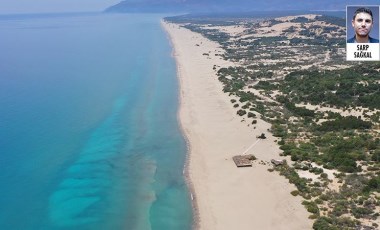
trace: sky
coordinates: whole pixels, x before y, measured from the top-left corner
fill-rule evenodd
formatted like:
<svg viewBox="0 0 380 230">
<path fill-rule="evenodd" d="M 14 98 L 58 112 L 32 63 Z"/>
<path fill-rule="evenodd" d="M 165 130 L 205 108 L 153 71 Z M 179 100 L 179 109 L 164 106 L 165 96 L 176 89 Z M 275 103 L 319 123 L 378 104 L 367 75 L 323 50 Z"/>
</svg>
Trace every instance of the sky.
<svg viewBox="0 0 380 230">
<path fill-rule="evenodd" d="M 12 14 L 36 13 L 40 13 L 63 12 L 79 12 L 98 11 L 102 11 L 108 7 L 114 5 L 122 0 L 0 0 L 0 14 Z"/>
<path fill-rule="evenodd" d="M 317 1 L 311 0 L 125 0 L 129 3 L 142 3 L 148 6 L 160 3 L 171 5 L 174 3 L 195 4 L 197 6 L 201 6 L 208 3 L 209 4 L 222 7 L 226 4 L 233 4 L 233 6 L 246 5 L 253 9 L 266 9 L 270 10 L 287 9 L 294 9 L 298 7 L 303 7 L 307 9 L 344 10 L 346 4 L 380 5 L 380 0 L 321 0 Z M 0 14 L 29 13 L 69 12 L 79 12 L 102 11 L 109 7 L 118 3 L 123 0 L 0 0 Z"/>
</svg>

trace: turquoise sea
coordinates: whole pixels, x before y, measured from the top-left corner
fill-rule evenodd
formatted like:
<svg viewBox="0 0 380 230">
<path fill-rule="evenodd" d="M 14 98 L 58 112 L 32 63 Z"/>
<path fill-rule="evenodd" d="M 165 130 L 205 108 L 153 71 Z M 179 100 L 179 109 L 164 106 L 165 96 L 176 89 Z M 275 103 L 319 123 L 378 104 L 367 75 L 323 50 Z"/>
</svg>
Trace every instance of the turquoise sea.
<svg viewBox="0 0 380 230">
<path fill-rule="evenodd" d="M 178 103 L 178 86 L 175 62 L 171 55 L 172 50 L 169 40 L 160 25 L 160 15 L 108 15 L 93 14 L 36 15 L 14 15 L 0 16 L 0 216 L 0 229 L 34 230 L 99 229 L 153 230 L 192 229 L 192 207 L 183 173 L 186 155 L 186 144 L 177 121 Z"/>
</svg>

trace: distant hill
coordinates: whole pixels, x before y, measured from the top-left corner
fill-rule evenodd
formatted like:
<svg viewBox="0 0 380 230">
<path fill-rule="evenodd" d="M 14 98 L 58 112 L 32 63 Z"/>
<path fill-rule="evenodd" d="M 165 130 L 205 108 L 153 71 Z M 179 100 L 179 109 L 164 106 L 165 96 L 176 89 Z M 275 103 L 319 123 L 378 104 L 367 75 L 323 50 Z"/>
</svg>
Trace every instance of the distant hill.
<svg viewBox="0 0 380 230">
<path fill-rule="evenodd" d="M 180 1 L 172 0 L 167 0 L 155 1 L 149 0 L 141 1 L 125 0 L 115 5 L 110 7 L 105 10 L 107 12 L 133 13 L 143 12 L 152 13 L 178 12 L 183 12 L 188 11 L 188 6 Z"/>
<path fill-rule="evenodd" d="M 242 10 L 242 5 L 234 3 L 229 0 L 222 0 L 220 1 L 214 0 L 155 0 L 124 0 L 117 4 L 106 9 L 106 12 L 141 12 L 164 13 L 171 12 L 169 13 L 184 12 L 191 13 L 198 12 L 224 12 L 226 7 L 229 6 L 235 5 L 233 8 L 238 11 Z"/>
<path fill-rule="evenodd" d="M 220 12 L 237 12 L 258 11 L 263 10 L 263 11 L 286 10 L 345 10 L 346 5 L 377 5 L 379 0 L 369 0 L 365 1 L 359 0 L 325 0 L 315 1 L 293 0 L 258 0 L 254 1 L 250 0 L 124 0 L 117 4 L 106 9 L 105 12 L 133 13 L 133 12 L 137 13 L 141 12 L 146 13 L 179 13 Z"/>
</svg>

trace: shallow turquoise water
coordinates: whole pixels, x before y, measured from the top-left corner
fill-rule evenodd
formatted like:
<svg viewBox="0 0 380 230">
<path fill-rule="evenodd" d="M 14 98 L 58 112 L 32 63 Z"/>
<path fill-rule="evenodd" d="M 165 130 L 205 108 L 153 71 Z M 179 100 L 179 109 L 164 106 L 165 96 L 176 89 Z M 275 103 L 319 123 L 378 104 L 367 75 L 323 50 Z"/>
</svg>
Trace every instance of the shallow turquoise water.
<svg viewBox="0 0 380 230">
<path fill-rule="evenodd" d="M 160 26 L 160 17 L 156 15 L 114 15 L 88 14 L 84 15 L 34 16 L 0 17 L 0 152 L 0 229 L 191 229 L 192 213 L 188 192 L 182 174 L 186 151 L 186 145 L 177 123 L 178 95 L 176 69 L 168 39 Z"/>
</svg>

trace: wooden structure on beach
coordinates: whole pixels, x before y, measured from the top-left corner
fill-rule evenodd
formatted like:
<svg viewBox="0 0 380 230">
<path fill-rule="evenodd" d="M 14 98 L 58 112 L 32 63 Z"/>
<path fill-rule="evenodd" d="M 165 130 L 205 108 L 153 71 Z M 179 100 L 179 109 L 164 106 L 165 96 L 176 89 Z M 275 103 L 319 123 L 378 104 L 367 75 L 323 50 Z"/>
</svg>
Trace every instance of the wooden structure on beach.
<svg viewBox="0 0 380 230">
<path fill-rule="evenodd" d="M 252 155 L 238 155 L 233 157 L 233 160 L 237 167 L 252 167 L 252 160 L 256 158 Z"/>
</svg>

